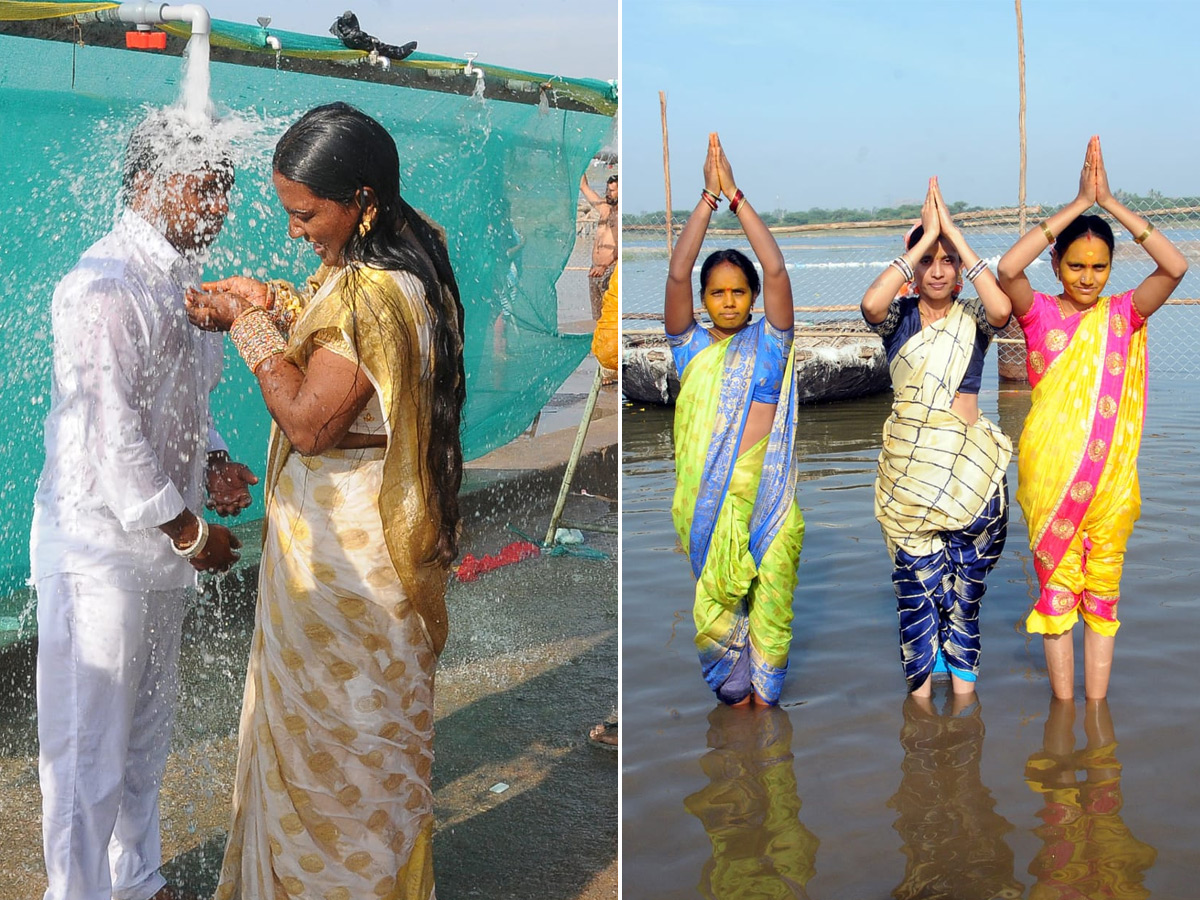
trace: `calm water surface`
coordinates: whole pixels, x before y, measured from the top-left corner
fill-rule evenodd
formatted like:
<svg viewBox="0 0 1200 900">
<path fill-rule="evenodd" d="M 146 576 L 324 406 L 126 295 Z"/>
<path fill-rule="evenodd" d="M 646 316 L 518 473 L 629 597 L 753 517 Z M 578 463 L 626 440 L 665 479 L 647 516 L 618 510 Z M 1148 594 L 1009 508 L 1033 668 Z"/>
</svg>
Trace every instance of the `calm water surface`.
<svg viewBox="0 0 1200 900">
<path fill-rule="evenodd" d="M 778 710 L 754 711 L 719 708 L 701 677 L 692 641 L 692 577 L 671 525 L 670 502 L 674 483 L 670 409 L 628 405 L 623 421 L 623 898 L 947 898 L 1047 897 L 1194 898 L 1200 895 L 1200 676 L 1199 527 L 1193 510 L 1200 507 L 1198 389 L 1194 381 L 1165 384 L 1152 365 L 1155 342 L 1171 340 L 1161 328 L 1151 336 L 1151 392 L 1141 459 L 1143 514 L 1129 546 L 1108 716 L 1087 722 L 1083 701 L 1052 710 L 1039 637 L 1031 640 L 1019 626 L 1036 591 L 1023 516 L 1013 506 L 1007 552 L 990 579 L 982 611 L 983 653 L 977 705 L 957 709 L 941 684 L 928 708 L 905 699 L 888 558 L 872 510 L 874 467 L 890 396 L 800 410 L 798 444 L 802 479 L 797 492 L 807 520 L 788 677 Z M 1028 393 L 984 390 L 982 409 L 1016 439 L 1028 406 Z M 983 383 L 995 385 L 993 353 Z M 1008 473 L 1015 491 L 1016 460 Z"/>
</svg>

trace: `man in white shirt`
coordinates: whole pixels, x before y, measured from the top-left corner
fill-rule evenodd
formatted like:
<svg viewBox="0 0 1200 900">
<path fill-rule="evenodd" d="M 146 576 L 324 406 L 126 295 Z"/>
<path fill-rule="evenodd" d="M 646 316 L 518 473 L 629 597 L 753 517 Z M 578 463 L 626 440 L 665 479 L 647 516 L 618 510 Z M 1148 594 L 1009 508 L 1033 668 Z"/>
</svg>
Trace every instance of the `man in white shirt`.
<svg viewBox="0 0 1200 900">
<path fill-rule="evenodd" d="M 145 900 L 170 894 L 161 873 L 158 797 L 169 745 L 182 623 L 197 571 L 225 572 L 238 558 L 239 541 L 222 525 L 205 523 L 198 513 L 207 477 L 210 506 L 225 516 L 250 504 L 248 485 L 258 480 L 243 466 L 231 462 L 210 422 L 209 393 L 220 378 L 222 338 L 190 327 L 184 311 L 184 289 L 201 281 L 197 259 L 215 238 L 227 213 L 233 170 L 227 156 L 170 114 L 157 113 L 136 129 L 127 150 L 122 193 L 125 208 L 111 232 L 90 248 L 55 290 L 52 308 L 54 351 L 52 405 L 45 427 L 46 461 L 36 494 L 30 559 L 38 597 L 37 699 L 47 900 Z"/>
</svg>

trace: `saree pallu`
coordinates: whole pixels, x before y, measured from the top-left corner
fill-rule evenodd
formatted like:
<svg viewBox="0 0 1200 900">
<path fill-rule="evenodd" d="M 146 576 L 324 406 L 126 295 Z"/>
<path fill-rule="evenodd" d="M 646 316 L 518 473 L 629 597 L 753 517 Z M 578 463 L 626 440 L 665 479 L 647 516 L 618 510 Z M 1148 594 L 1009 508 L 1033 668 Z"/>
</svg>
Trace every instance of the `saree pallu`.
<svg viewBox="0 0 1200 900">
<path fill-rule="evenodd" d="M 429 780 L 432 766 L 434 653 L 427 629 L 406 595 L 388 553 L 376 501 L 383 481 L 383 449 L 329 452 L 312 458 L 291 453 L 270 494 L 257 612 L 242 713 L 233 821 L 216 900 L 281 900 L 285 898 L 428 900 L 434 896 L 432 861 L 433 801 Z"/>
<path fill-rule="evenodd" d="M 1025 623 L 1032 633 L 1059 634 L 1071 630 L 1082 610 L 1085 621 L 1101 634 L 1114 635 L 1119 627 L 1117 611 L 1125 549 L 1141 507 L 1136 464 L 1143 426 L 1146 374 L 1146 336 L 1144 328 L 1136 328 L 1131 291 L 1123 295 L 1101 298 L 1090 311 L 1063 319 L 1041 335 L 1026 327 L 1032 402 L 1020 443 L 1018 500 L 1027 520 L 1040 594 Z M 1055 299 L 1038 293 L 1034 303 L 1055 303 Z"/>
<path fill-rule="evenodd" d="M 894 563 L 893 582 L 897 597 L 901 642 L 901 658 L 910 691 L 920 686 L 943 661 L 963 680 L 976 680 L 979 654 L 979 605 L 986 588 L 984 578 L 997 562 L 1007 536 L 1006 468 L 1012 456 L 1012 443 L 995 424 L 982 417 L 970 425 L 950 408 L 970 360 L 977 326 L 959 304 L 953 304 L 944 318 L 920 331 L 905 343 L 890 365 L 895 394 L 893 412 L 884 425 L 875 490 L 875 513 Z"/>
<path fill-rule="evenodd" d="M 675 427 L 676 488 L 671 512 L 681 545 L 687 550 L 697 582 L 693 611 L 697 632 L 695 639 L 705 680 L 723 702 L 738 702 L 752 691 L 769 704 L 777 703 L 786 671 L 791 638 L 792 600 L 805 525 L 795 498 L 796 468 L 794 458 L 795 416 L 794 351 L 789 354 L 771 432 L 741 455 L 737 453 L 750 403 L 751 377 L 754 367 L 755 335 L 746 329 L 704 349 L 685 367 L 676 406 Z"/>
</svg>

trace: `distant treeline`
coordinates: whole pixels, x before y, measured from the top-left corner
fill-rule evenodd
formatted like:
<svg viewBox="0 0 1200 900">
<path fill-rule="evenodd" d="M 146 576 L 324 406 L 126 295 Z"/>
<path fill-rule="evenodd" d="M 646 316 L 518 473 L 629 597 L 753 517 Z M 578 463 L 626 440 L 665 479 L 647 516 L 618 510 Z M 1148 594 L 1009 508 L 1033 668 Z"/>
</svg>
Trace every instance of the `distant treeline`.
<svg viewBox="0 0 1200 900">
<path fill-rule="evenodd" d="M 779 226 L 882 221 L 900 219 L 920 219 L 921 203 L 912 203 L 897 206 L 870 209 L 852 208 L 827 209 L 819 207 L 801 211 L 777 210 L 759 213 L 765 223 L 771 226 Z M 1200 197 L 1168 197 L 1153 189 L 1148 195 L 1144 196 L 1117 191 L 1116 196 L 1127 206 L 1135 211 L 1147 211 L 1162 209 L 1195 208 L 1196 212 L 1181 213 L 1186 218 L 1200 218 Z M 622 215 L 623 225 L 661 225 L 666 217 L 663 211 Z M 712 226 L 719 228 L 737 228 L 736 217 L 724 208 L 713 217 Z M 961 201 L 950 204 L 951 215 L 985 210 L 989 207 L 970 206 Z M 681 225 L 690 216 L 692 209 L 673 210 L 672 220 Z M 1045 209 L 1056 209 L 1057 205 L 1047 205 Z"/>
</svg>

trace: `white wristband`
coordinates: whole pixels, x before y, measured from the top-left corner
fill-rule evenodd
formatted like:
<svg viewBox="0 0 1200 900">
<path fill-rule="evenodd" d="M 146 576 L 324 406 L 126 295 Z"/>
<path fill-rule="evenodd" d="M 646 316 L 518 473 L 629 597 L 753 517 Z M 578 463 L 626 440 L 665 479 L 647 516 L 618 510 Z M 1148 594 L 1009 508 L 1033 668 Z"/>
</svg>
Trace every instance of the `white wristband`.
<svg viewBox="0 0 1200 900">
<path fill-rule="evenodd" d="M 176 555 L 186 559 L 193 559 L 203 552 L 209 536 L 209 525 L 203 517 L 197 517 L 199 529 L 197 538 L 190 544 L 181 547 L 177 545 L 172 540 L 171 545 L 173 551 Z"/>
</svg>

